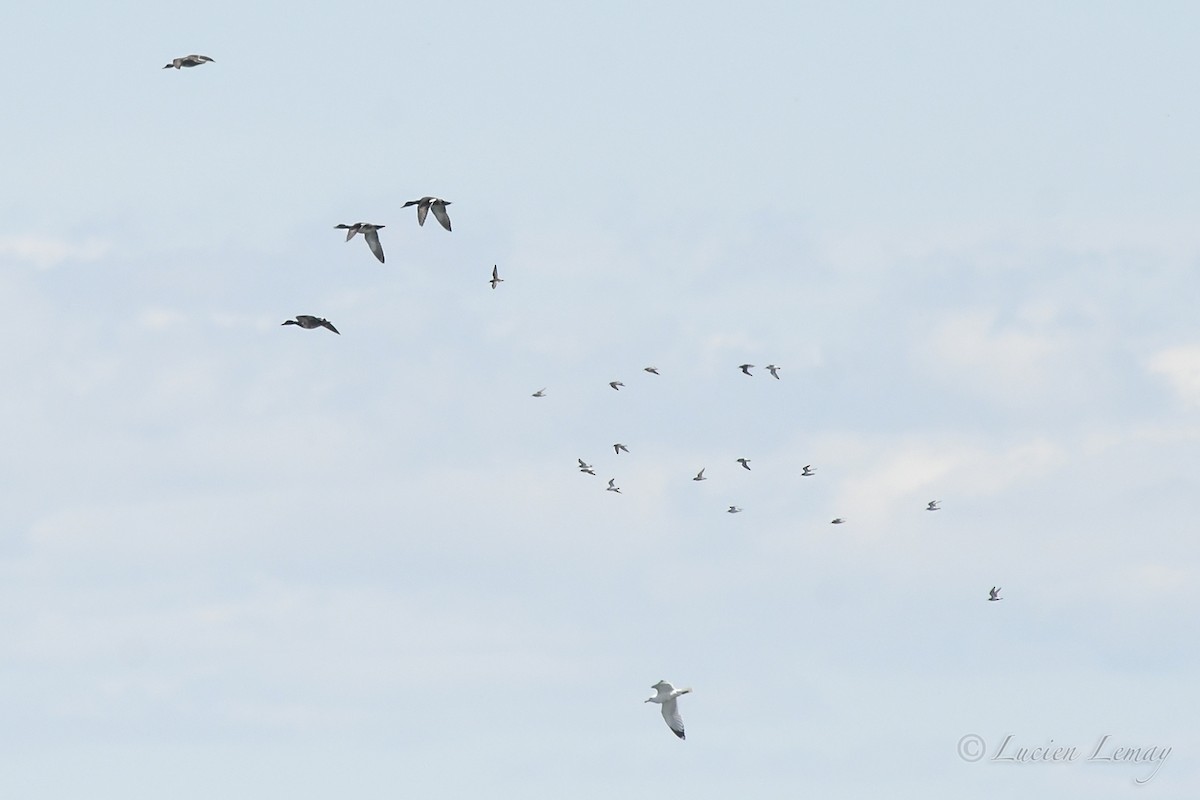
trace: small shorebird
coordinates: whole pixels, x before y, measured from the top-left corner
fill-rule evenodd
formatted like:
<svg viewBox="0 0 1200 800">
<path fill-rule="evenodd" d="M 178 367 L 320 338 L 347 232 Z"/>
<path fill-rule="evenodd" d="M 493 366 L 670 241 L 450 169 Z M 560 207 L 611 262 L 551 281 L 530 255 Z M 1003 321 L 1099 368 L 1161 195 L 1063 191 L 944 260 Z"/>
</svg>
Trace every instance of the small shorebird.
<svg viewBox="0 0 1200 800">
<path fill-rule="evenodd" d="M 998 601 L 1004 599 L 1004 598 L 999 597 L 1000 588 L 994 586 L 990 591 L 988 601 Z"/>
<path fill-rule="evenodd" d="M 282 326 L 291 325 L 296 325 L 305 329 L 314 329 L 319 327 L 323 327 L 339 335 L 340 333 L 328 320 L 310 315 L 299 315 L 294 319 L 287 320 L 281 324 Z"/>
<path fill-rule="evenodd" d="M 940 510 L 939 505 L 940 501 L 936 500 L 929 501 L 926 509 L 924 510 L 931 511 L 935 511 Z"/>
<path fill-rule="evenodd" d="M 657 375 L 659 375 L 658 368 L 650 366 L 652 367 L 645 367 L 643 371 Z"/>
<path fill-rule="evenodd" d="M 778 380 L 779 378 L 777 371 L 781 368 L 777 366 L 772 364 L 766 366 L 766 368 L 774 378 Z"/>
<path fill-rule="evenodd" d="M 609 491 L 618 493 L 622 492 L 620 488 L 615 486 L 615 479 L 610 479 L 607 486 L 606 491 Z"/>
<path fill-rule="evenodd" d="M 492 273 L 492 277 L 490 281 L 491 287 L 494 290 L 499 282 L 504 282 L 504 280 L 498 276 L 498 267 L 494 265 Z"/>
<path fill-rule="evenodd" d="M 624 385 L 621 381 L 612 381 L 608 383 L 612 389 L 619 391 Z"/>
<path fill-rule="evenodd" d="M 621 443 L 615 443 L 613 446 L 616 453 L 618 454 L 622 451 L 629 452 L 625 445 Z"/>
<path fill-rule="evenodd" d="M 593 468 L 589 466 L 587 467 L 580 468 L 580 472 L 595 476 L 596 474 Z"/>
<path fill-rule="evenodd" d="M 755 366 L 751 364 L 743 364 L 738 367 L 744 374 L 752 376 L 749 370 Z"/>
<path fill-rule="evenodd" d="M 685 739 L 684 725 L 678 710 L 676 698 L 693 690 L 689 688 L 675 689 L 672 684 L 662 680 L 650 688 L 657 690 L 657 694 L 643 702 L 661 704 L 662 714 L 668 726 L 674 734 L 682 740 Z"/>
<path fill-rule="evenodd" d="M 343 229 L 347 230 L 346 242 L 350 240 L 358 233 L 362 233 L 371 251 L 382 264 L 385 260 L 384 254 L 377 231 L 387 226 L 360 222 L 352 225 L 342 224 L 336 225 L 334 229 Z"/>
<path fill-rule="evenodd" d="M 694 481 L 702 481 L 707 479 L 704 476 L 705 469 L 703 467 L 697 474 L 696 476 L 691 479 Z"/>
<path fill-rule="evenodd" d="M 178 69 L 185 67 L 190 68 L 209 62 L 214 62 L 212 58 L 203 55 L 191 54 L 186 56 L 173 59 L 170 63 L 164 66 L 163 69 L 173 68 Z"/>
<path fill-rule="evenodd" d="M 814 475 L 815 471 L 811 465 L 805 465 L 802 469 L 801 476 L 810 476 Z"/>
<path fill-rule="evenodd" d="M 545 396 L 545 386 L 535 392 L 530 396 L 539 398 Z"/>
<path fill-rule="evenodd" d="M 591 469 L 592 467 L 591 465 L 586 463 L 583 459 L 577 459 L 580 469 Z"/>
<path fill-rule="evenodd" d="M 831 524 L 842 524 L 846 521 L 844 519 L 839 517 L 839 518 L 832 519 Z"/>
<path fill-rule="evenodd" d="M 447 231 L 451 231 L 451 222 L 445 207 L 452 202 L 429 196 L 425 196 L 420 199 L 406 202 L 403 207 L 417 205 L 417 216 L 419 225 L 423 226 L 428 212 L 431 208 L 436 219 Z"/>
<path fill-rule="evenodd" d="M 737 513 L 741 513 L 742 509 L 734 505 L 730 505 L 727 512 L 732 514 Z"/>
<path fill-rule="evenodd" d="M 750 459 L 742 458 L 737 458 L 737 462 L 741 464 L 746 470 L 750 470 L 749 463 Z"/>
</svg>

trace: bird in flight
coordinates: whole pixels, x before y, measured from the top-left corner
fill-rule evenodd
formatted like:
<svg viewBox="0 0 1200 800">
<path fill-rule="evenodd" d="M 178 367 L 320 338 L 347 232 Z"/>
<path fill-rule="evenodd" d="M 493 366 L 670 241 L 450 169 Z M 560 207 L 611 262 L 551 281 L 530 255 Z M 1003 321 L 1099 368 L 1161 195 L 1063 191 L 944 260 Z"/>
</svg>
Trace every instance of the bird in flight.
<svg viewBox="0 0 1200 800">
<path fill-rule="evenodd" d="M 994 586 L 990 591 L 988 601 L 998 601 L 1004 599 L 1004 598 L 999 597 L 1000 588 Z"/>
<path fill-rule="evenodd" d="M 831 524 L 842 524 L 846 521 L 844 519 L 839 517 L 839 518 L 832 519 Z"/>
<path fill-rule="evenodd" d="M 704 476 L 705 469 L 703 467 L 692 480 L 695 481 L 702 481 L 707 479 Z"/>
<path fill-rule="evenodd" d="M 815 471 L 811 465 L 805 465 L 802 469 L 801 476 L 810 476 L 814 475 Z"/>
<path fill-rule="evenodd" d="M 419 225 L 423 226 L 428 212 L 431 208 L 436 219 L 447 231 L 451 231 L 451 222 L 445 207 L 452 202 L 429 196 L 425 196 L 420 199 L 406 202 L 403 207 L 417 205 L 417 216 Z"/>
<path fill-rule="evenodd" d="M 691 688 L 676 689 L 669 683 L 663 680 L 651 687 L 656 690 L 657 694 L 643 702 L 661 704 L 661 710 L 665 721 L 674 734 L 682 740 L 686 738 L 683 723 L 677 707 L 677 698 L 681 695 L 692 692 Z"/>
<path fill-rule="evenodd" d="M 294 319 L 288 319 L 280 325 L 297 325 L 302 328 L 307 329 L 314 329 L 319 327 L 323 327 L 339 335 L 340 333 L 328 320 L 310 315 L 299 315 Z"/>
<path fill-rule="evenodd" d="M 498 276 L 498 267 L 494 265 L 492 273 L 492 277 L 490 281 L 491 287 L 494 290 L 499 282 L 504 282 L 504 280 Z"/>
<path fill-rule="evenodd" d="M 596 474 L 593 468 L 589 467 L 584 467 L 580 469 L 580 472 L 595 476 Z"/>
<path fill-rule="evenodd" d="M 737 458 L 737 462 L 741 464 L 746 470 L 750 470 L 749 463 L 750 459 L 742 458 Z"/>
<path fill-rule="evenodd" d="M 936 511 L 941 509 L 939 505 L 940 501 L 936 500 L 929 501 L 926 509 L 924 510 L 931 511 Z"/>
<path fill-rule="evenodd" d="M 734 505 L 730 505 L 727 512 L 731 514 L 740 513 L 742 509 Z"/>
<path fill-rule="evenodd" d="M 624 385 L 621 381 L 612 381 L 608 383 L 612 389 L 619 391 Z"/>
<path fill-rule="evenodd" d="M 384 254 L 377 231 L 387 226 L 360 222 L 352 225 L 342 224 L 336 225 L 334 229 L 343 229 L 347 230 L 346 242 L 350 240 L 358 233 L 362 233 L 371 251 L 380 262 L 384 263 L 385 259 Z"/>
<path fill-rule="evenodd" d="M 545 396 L 545 386 L 535 392 L 530 396 L 539 398 Z"/>
<path fill-rule="evenodd" d="M 625 445 L 621 443 L 616 443 L 613 445 L 616 453 L 618 454 L 622 451 L 629 452 Z"/>
<path fill-rule="evenodd" d="M 743 364 L 738 367 L 744 374 L 752 376 L 749 370 L 756 365 L 750 364 Z"/>
<path fill-rule="evenodd" d="M 620 488 L 615 486 L 615 479 L 610 479 L 607 486 L 606 491 L 609 491 L 618 493 L 622 492 Z"/>
<path fill-rule="evenodd" d="M 645 367 L 643 371 L 657 375 L 659 375 L 658 369 L 652 366 L 650 367 Z"/>
<path fill-rule="evenodd" d="M 777 371 L 781 368 L 773 364 L 766 367 L 766 368 L 775 379 L 779 379 L 778 373 Z"/>
<path fill-rule="evenodd" d="M 186 56 L 173 59 L 170 63 L 164 66 L 163 69 L 173 68 L 178 69 L 185 67 L 190 68 L 209 62 L 214 62 L 212 58 L 203 55 L 191 54 Z"/>
</svg>

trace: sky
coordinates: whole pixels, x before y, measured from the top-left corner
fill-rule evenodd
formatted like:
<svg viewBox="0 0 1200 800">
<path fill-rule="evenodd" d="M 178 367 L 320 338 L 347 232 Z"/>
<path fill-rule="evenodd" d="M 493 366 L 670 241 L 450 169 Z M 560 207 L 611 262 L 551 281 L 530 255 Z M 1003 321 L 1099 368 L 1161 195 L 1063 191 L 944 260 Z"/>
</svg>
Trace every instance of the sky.
<svg viewBox="0 0 1200 800">
<path fill-rule="evenodd" d="M 479 3 L 212 3 L 16 4 L 1 11 L 0 289 L 7 319 L 0 398 L 0 795 L 38 800 L 461 797 L 540 798 L 1185 797 L 1200 791 L 1200 736 L 1186 715 L 1197 704 L 1200 462 L 1200 227 L 1200 110 L 1194 102 L 1200 10 L 1192 3 Z M 688 739 L 677 740 L 648 699 L 661 679 L 694 689 L 679 701 Z M 402 205 L 426 194 L 451 200 L 452 233 Z M 385 265 L 334 225 L 380 223 Z M 301 313 L 328 318 L 341 334 L 280 325 Z M 195 69 L 161 69 L 189 52 L 215 59 Z"/>
</svg>

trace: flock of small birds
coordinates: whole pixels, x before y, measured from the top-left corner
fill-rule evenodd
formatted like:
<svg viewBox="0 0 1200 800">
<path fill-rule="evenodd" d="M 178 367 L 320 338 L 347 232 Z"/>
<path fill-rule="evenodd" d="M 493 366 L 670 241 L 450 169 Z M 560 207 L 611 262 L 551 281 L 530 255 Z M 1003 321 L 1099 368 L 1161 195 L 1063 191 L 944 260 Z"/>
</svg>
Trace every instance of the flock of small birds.
<svg viewBox="0 0 1200 800">
<path fill-rule="evenodd" d="M 665 721 L 672 732 L 681 740 L 686 739 L 682 718 L 678 709 L 677 698 L 691 692 L 691 688 L 676 689 L 671 683 L 661 680 L 651 687 L 657 694 L 643 702 L 659 704 Z M 424 196 L 418 199 L 405 202 L 403 207 L 416 206 L 418 225 L 423 227 L 430 211 L 441 226 L 449 233 L 453 228 L 447 209 L 451 201 L 431 196 Z M 350 224 L 340 223 L 333 228 L 347 231 L 346 242 L 361 234 L 371 252 L 380 263 L 385 263 L 385 256 L 379 233 L 386 225 L 362 222 Z M 302 314 L 282 322 L 283 326 L 294 325 L 307 330 L 323 328 L 340 335 L 336 327 L 324 317 Z M 190 54 L 173 59 L 163 69 L 191 68 L 216 61 L 206 55 Z M 494 291 L 504 279 L 499 276 L 498 266 L 494 265 L 488 282 Z M 595 476 L 595 467 L 578 458 L 579 472 Z M 774 379 L 780 380 L 779 372 L 783 367 L 769 363 L 765 368 Z M 744 363 L 737 367 L 743 374 L 753 377 L 754 364 Z M 991 587 L 987 601 L 1000 601 L 1000 587 Z M 606 491 L 621 494 L 615 478 L 609 478 Z M 925 511 L 940 511 L 940 500 L 929 500 Z M 810 464 L 803 467 L 800 477 L 812 477 L 816 469 Z M 630 453 L 624 443 L 613 443 L 615 454 Z M 749 472 L 751 459 L 739 456 L 735 461 Z M 626 386 L 621 380 L 613 380 L 608 385 L 616 392 Z M 706 481 L 705 468 L 701 468 L 692 481 Z M 642 370 L 655 376 L 660 374 L 656 366 L 647 366 Z M 531 394 L 536 398 L 546 398 L 546 386 Z M 742 513 L 743 509 L 731 504 L 726 511 L 730 514 Z M 847 520 L 837 516 L 830 524 L 843 525 Z"/>
</svg>

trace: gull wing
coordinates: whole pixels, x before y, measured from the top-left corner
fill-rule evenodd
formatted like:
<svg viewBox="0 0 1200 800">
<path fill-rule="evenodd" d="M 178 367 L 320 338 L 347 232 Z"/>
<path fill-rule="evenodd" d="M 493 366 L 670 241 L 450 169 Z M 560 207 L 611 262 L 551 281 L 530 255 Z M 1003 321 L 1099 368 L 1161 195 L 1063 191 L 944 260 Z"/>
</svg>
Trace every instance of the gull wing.
<svg viewBox="0 0 1200 800">
<path fill-rule="evenodd" d="M 680 714 L 678 710 L 678 705 L 675 697 L 663 702 L 661 708 L 663 717 L 669 727 L 675 735 L 681 739 L 685 739 L 684 725 Z"/>
<path fill-rule="evenodd" d="M 385 260 L 384 253 L 376 230 L 369 230 L 363 234 L 372 252 L 382 264 Z"/>
</svg>

